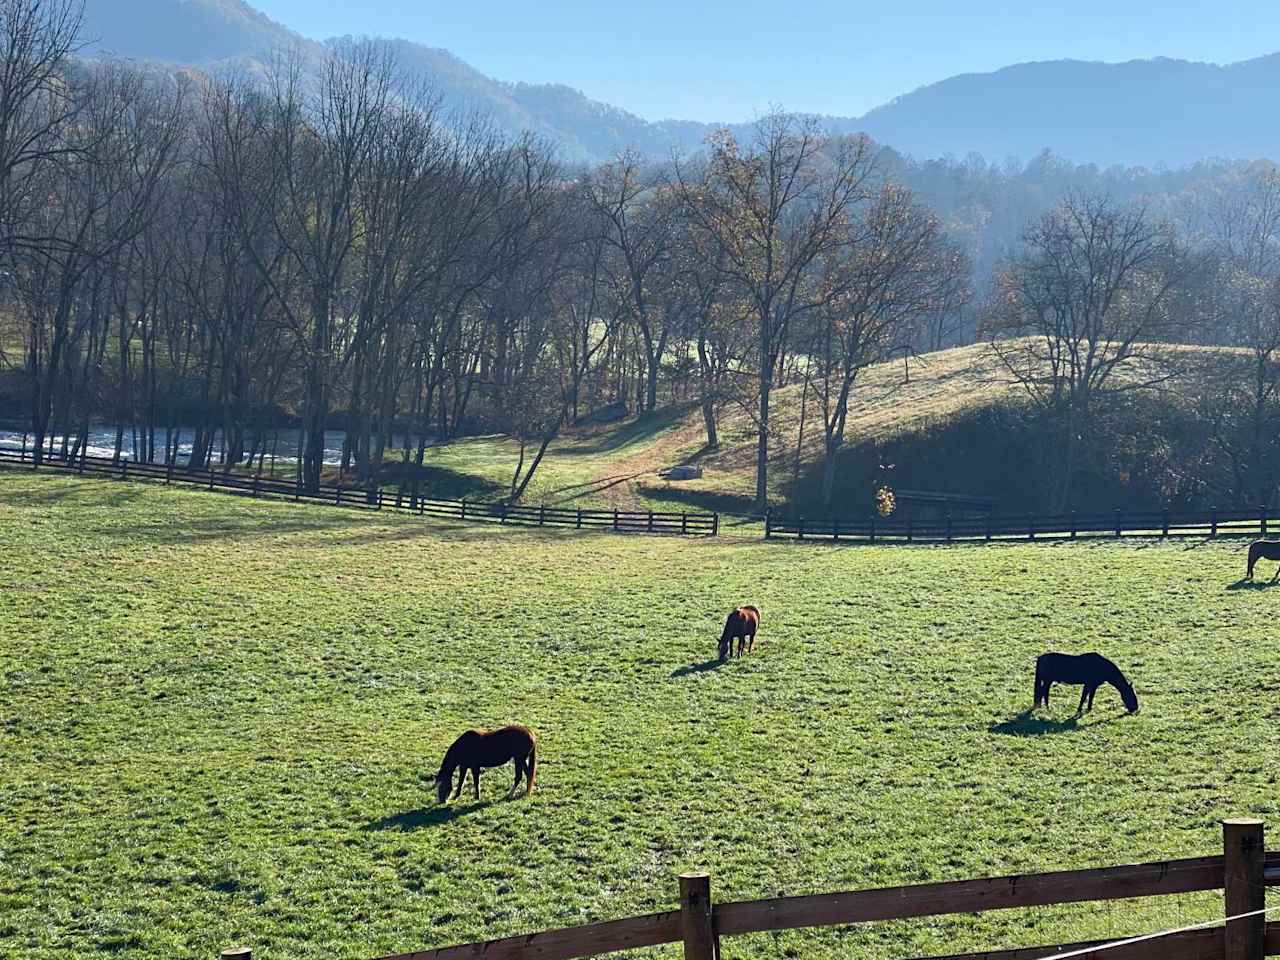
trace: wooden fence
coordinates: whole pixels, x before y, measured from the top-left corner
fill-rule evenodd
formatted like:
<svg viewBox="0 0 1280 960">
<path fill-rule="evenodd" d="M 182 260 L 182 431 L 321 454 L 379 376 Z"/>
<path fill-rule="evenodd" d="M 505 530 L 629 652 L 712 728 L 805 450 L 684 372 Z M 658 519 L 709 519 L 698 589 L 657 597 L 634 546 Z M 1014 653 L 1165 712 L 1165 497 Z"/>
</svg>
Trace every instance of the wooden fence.
<svg viewBox="0 0 1280 960">
<path fill-rule="evenodd" d="M 37 468 L 90 476 L 102 476 L 125 480 L 142 480 L 178 484 L 243 495 L 375 510 L 392 509 L 413 514 L 463 521 L 608 530 L 627 533 L 714 536 L 719 532 L 719 514 L 642 512 L 610 510 L 588 510 L 421 497 L 400 489 L 352 487 L 324 484 L 310 491 L 299 483 L 228 471 L 192 470 L 173 464 L 156 464 L 81 455 L 67 459 L 45 455 Z M 0 465 L 36 468 L 32 454 L 26 450 L 0 450 Z"/>
<path fill-rule="evenodd" d="M 781 518 L 770 515 L 765 517 L 765 537 L 874 543 L 930 543 L 962 541 L 1073 539 L 1088 537 L 1121 537 L 1125 535 L 1216 537 L 1220 535 L 1267 536 L 1269 520 L 1267 506 L 1252 510 L 1151 511 L 1038 515 L 1033 514 L 975 517 L 945 517 L 935 520 L 881 518 L 876 516 L 857 519 L 831 518 Z"/>
<path fill-rule="evenodd" d="M 1176 932 L 1148 940 L 1084 954 L 1077 960 L 1263 960 L 1263 956 L 1280 955 L 1280 923 L 1265 923 L 1265 887 L 1280 885 L 1280 854 L 1265 852 L 1263 823 L 1258 820 L 1228 820 L 1223 823 L 1223 854 L 1142 864 L 739 902 L 713 903 L 707 873 L 680 875 L 680 909 L 629 918 L 383 957 L 378 960 L 565 960 L 682 941 L 685 960 L 717 960 L 720 938 L 759 932 L 1028 907 L 1224 890 L 1224 917 L 1236 917 L 1219 927 Z M 1090 941 L 963 954 L 929 960 L 1038 960 L 1070 951 L 1083 951 L 1112 941 Z M 223 952 L 223 957 L 250 960 L 249 949 L 241 947 Z"/>
</svg>

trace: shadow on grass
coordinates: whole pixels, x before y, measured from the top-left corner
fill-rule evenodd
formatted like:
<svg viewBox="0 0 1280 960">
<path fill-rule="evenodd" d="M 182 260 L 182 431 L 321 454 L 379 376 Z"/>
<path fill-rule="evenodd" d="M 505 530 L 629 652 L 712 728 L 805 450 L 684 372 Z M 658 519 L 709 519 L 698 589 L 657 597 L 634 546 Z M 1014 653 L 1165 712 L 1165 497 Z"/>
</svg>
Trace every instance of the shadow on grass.
<svg viewBox="0 0 1280 960">
<path fill-rule="evenodd" d="M 1030 710 L 1025 710 L 1014 716 L 989 726 L 988 732 L 1007 736 L 1030 737 L 1072 732 L 1109 723 L 1114 717 L 1105 717 L 1089 723 L 1081 723 L 1081 718 L 1075 716 L 1062 720 L 1058 720 L 1037 716 Z"/>
<path fill-rule="evenodd" d="M 1274 579 L 1265 581 L 1253 580 L 1246 580 L 1242 579 L 1230 584 L 1225 588 L 1227 591 L 1256 590 L 1265 590 L 1273 587 L 1280 586 L 1280 582 Z"/>
<path fill-rule="evenodd" d="M 435 805 L 400 813 L 371 822 L 362 829 L 368 831 L 396 831 L 405 832 L 440 825 L 492 805 L 497 801 L 489 800 L 462 804 Z"/>
<path fill-rule="evenodd" d="M 701 663 L 688 665 L 677 669 L 670 674 L 671 678 L 681 677 L 693 674 L 697 674 L 717 669 L 728 661 L 722 661 L 718 658 L 713 658 Z"/>
<path fill-rule="evenodd" d="M 678 423 L 696 405 L 684 404 L 665 408 L 655 412 L 645 414 L 616 428 L 606 430 L 573 440 L 560 450 L 561 456 L 590 456 L 612 452 L 635 443 L 649 439 Z"/>
</svg>

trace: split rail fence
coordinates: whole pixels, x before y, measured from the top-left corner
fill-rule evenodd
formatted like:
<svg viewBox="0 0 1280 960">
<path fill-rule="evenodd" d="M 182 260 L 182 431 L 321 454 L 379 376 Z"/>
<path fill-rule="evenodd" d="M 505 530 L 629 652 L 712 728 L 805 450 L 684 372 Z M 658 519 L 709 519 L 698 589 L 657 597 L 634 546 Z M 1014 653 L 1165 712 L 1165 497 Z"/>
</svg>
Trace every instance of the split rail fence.
<svg viewBox="0 0 1280 960">
<path fill-rule="evenodd" d="M 384 957 L 378 960 L 564 960 L 681 942 L 685 960 L 718 960 L 721 938 L 762 932 L 1048 905 L 1125 899 L 1224 890 L 1224 924 L 1213 928 L 1187 929 L 1136 942 L 1094 941 L 987 951 L 929 960 L 1037 960 L 1068 952 L 1085 951 L 1074 960 L 1257 960 L 1280 954 L 1280 923 L 1265 923 L 1266 887 L 1280 885 L 1280 853 L 1266 853 L 1263 822 L 1258 820 L 1223 821 L 1223 854 L 1219 855 L 1111 867 L 714 904 L 707 873 L 681 874 L 679 910 Z M 251 960 L 250 948 L 240 947 L 222 951 L 223 960 Z"/>
<path fill-rule="evenodd" d="M 765 517 L 765 538 L 885 543 L 1063 539 L 1133 535 L 1171 537 L 1178 536 L 1216 537 L 1220 535 L 1266 535 L 1277 518 L 1269 518 L 1267 506 L 1252 510 L 1157 511 L 1093 513 L 1070 513 L 1044 516 L 1035 514 L 931 519 L 899 519 L 872 517 L 863 519 L 783 517 Z"/>
<path fill-rule="evenodd" d="M 0 449 L 0 466 L 6 465 L 128 480 L 148 480 L 244 495 L 374 510 L 391 509 L 418 515 L 464 521 L 534 526 L 606 530 L 628 533 L 698 536 L 716 536 L 719 530 L 719 514 L 588 510 L 423 497 L 401 489 L 322 485 L 310 490 L 299 483 L 225 471 L 190 469 L 172 463 L 158 464 L 79 455 L 68 459 L 45 455 L 37 467 L 31 451 Z"/>
</svg>

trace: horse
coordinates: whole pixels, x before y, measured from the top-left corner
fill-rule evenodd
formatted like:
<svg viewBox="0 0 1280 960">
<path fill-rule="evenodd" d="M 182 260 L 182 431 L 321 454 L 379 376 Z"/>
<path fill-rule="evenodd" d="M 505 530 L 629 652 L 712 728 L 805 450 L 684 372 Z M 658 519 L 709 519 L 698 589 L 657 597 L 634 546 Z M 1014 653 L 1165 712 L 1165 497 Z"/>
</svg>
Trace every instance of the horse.
<svg viewBox="0 0 1280 960">
<path fill-rule="evenodd" d="M 1054 682 L 1075 685 L 1082 684 L 1083 688 L 1076 715 L 1080 716 L 1087 709 L 1091 710 L 1097 688 L 1107 682 L 1117 689 L 1129 714 L 1139 710 L 1138 700 L 1132 686 L 1113 662 L 1097 653 L 1087 653 L 1078 656 L 1049 652 L 1037 657 L 1036 665 L 1033 709 L 1041 705 L 1048 706 L 1050 688 Z"/>
<path fill-rule="evenodd" d="M 760 624 L 760 612 L 755 606 L 743 605 L 732 611 L 727 618 L 719 643 L 719 658 L 722 663 L 730 656 L 733 640 L 737 638 L 737 657 L 742 657 L 744 645 L 749 652 L 753 652 L 755 636 Z"/>
<path fill-rule="evenodd" d="M 1248 550 L 1247 572 L 1244 580 L 1252 580 L 1254 567 L 1258 559 L 1280 560 L 1280 540 L 1261 539 L 1251 543 Z M 1273 576 L 1271 582 L 1275 582 L 1280 576 L 1280 567 Z"/>
<path fill-rule="evenodd" d="M 522 777 L 527 774 L 526 796 L 533 791 L 536 771 L 536 737 L 533 731 L 523 725 L 513 724 L 491 731 L 475 729 L 467 731 L 457 738 L 447 751 L 435 779 L 438 803 L 446 803 L 455 770 L 461 770 L 452 799 L 457 799 L 462 791 L 469 770 L 473 778 L 475 798 L 479 799 L 479 777 L 482 769 L 501 766 L 510 761 L 514 761 L 515 769 L 514 783 L 505 798 L 510 799 L 515 796 Z"/>
</svg>

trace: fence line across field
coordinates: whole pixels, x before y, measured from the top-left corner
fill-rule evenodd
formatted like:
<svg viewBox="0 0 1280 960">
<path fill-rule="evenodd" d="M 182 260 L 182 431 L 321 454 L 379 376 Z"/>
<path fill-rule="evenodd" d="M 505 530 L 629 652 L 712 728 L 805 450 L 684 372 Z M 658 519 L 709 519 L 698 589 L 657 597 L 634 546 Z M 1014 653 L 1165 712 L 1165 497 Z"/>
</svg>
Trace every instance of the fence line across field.
<svg viewBox="0 0 1280 960">
<path fill-rule="evenodd" d="M 1170 537 L 1185 536 L 1212 537 L 1234 535 L 1266 536 L 1276 521 L 1265 504 L 1255 510 L 1123 511 L 1045 515 L 1028 514 L 946 517 L 928 520 L 880 518 L 820 518 L 765 516 L 765 538 L 858 542 L 883 544 L 906 543 L 937 543 L 963 541 L 1073 539 L 1132 535 Z"/>
<path fill-rule="evenodd" d="M 83 453 L 68 459 L 44 454 L 38 464 L 25 446 L 19 451 L 0 449 L 0 464 L 127 480 L 149 480 L 253 496 L 376 510 L 388 508 L 413 514 L 461 521 L 536 526 L 566 527 L 632 533 L 695 536 L 716 536 L 719 531 L 719 514 L 563 508 L 482 501 L 455 500 L 426 497 L 404 489 L 352 487 L 322 484 L 311 490 L 296 482 L 227 471 L 186 469 L 171 462 L 161 464 L 93 457 Z"/>
<path fill-rule="evenodd" d="M 1127 938 L 994 950 L 925 960 L 1071 960 L 1098 955 L 1100 960 L 1258 960 L 1280 954 L 1280 923 L 1266 923 L 1266 887 L 1280 885 L 1280 853 L 1266 853 L 1262 820 L 1236 819 L 1222 821 L 1223 854 L 1139 864 L 714 904 L 708 873 L 683 873 L 679 878 L 680 909 L 617 920 L 385 956 L 378 960 L 567 960 L 682 941 L 684 960 L 718 960 L 721 937 L 784 930 L 1073 903 L 1108 901 L 1223 890 L 1224 918 Z M 250 960 L 248 949 L 241 947 L 223 952 L 224 959 Z"/>
</svg>

